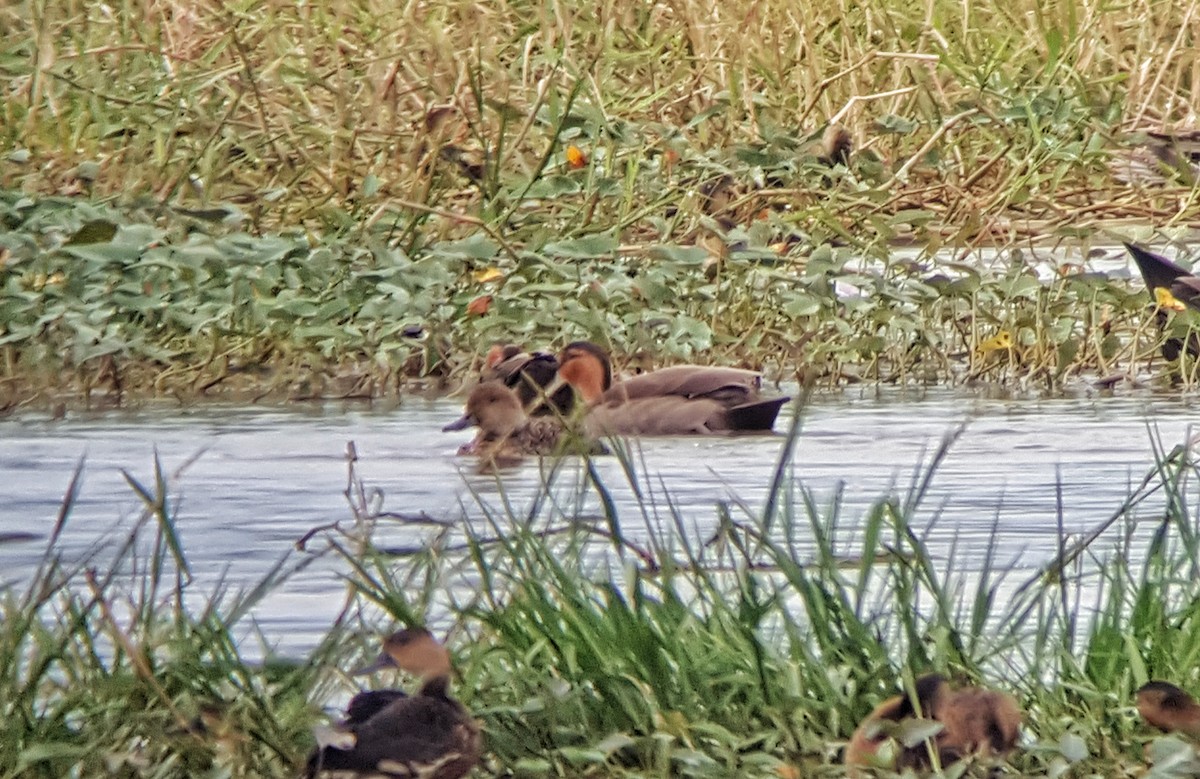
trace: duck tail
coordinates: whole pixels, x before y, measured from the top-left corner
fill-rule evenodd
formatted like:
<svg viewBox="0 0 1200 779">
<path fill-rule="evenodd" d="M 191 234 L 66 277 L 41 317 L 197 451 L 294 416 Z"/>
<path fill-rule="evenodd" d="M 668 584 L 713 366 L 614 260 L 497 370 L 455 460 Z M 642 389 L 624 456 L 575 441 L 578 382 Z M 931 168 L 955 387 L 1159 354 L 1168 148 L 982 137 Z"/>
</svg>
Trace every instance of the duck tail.
<svg viewBox="0 0 1200 779">
<path fill-rule="evenodd" d="M 729 408 L 726 414 L 729 429 L 735 431 L 768 431 L 772 430 L 780 410 L 784 404 L 790 401 L 790 397 L 784 396 L 765 400 L 756 401 Z"/>
<path fill-rule="evenodd" d="M 1133 243 L 1126 243 L 1125 246 L 1137 264 L 1148 289 L 1153 290 L 1160 287 L 1170 288 L 1173 281 L 1182 276 L 1191 276 L 1191 272 L 1183 268 L 1165 257 L 1149 251 Z"/>
</svg>

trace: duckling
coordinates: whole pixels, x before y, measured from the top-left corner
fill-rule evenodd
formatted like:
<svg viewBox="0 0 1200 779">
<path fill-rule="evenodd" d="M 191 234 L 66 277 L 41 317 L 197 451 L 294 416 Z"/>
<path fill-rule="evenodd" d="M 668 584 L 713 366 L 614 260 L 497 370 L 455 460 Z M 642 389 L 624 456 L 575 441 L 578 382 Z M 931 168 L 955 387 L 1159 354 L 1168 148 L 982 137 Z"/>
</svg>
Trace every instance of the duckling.
<svg viewBox="0 0 1200 779">
<path fill-rule="evenodd" d="M 500 381 L 515 392 L 523 408 L 532 415 L 546 415 L 567 416 L 572 410 L 575 399 L 574 393 L 570 387 L 559 383 L 556 389 L 550 390 L 557 376 L 558 362 L 556 355 L 547 352 L 537 351 L 530 353 L 515 344 L 496 344 L 488 352 L 481 375 L 483 381 Z M 547 397 L 546 391 L 554 393 Z"/>
<path fill-rule="evenodd" d="M 393 666 L 420 677 L 423 684 L 412 697 L 393 690 L 359 694 L 351 703 L 348 719 L 336 727 L 334 743 L 318 747 L 309 758 L 304 776 L 308 779 L 401 779 L 457 779 L 468 773 L 479 761 L 482 750 L 482 739 L 478 724 L 464 707 L 448 695 L 451 666 L 448 651 L 424 628 L 408 628 L 392 634 L 384 642 L 383 652 L 375 662 L 355 672 L 361 674 Z"/>
<path fill-rule="evenodd" d="M 480 432 L 474 452 L 490 459 L 517 459 L 526 454 L 544 455 L 572 451 L 589 454 L 603 454 L 608 453 L 600 443 L 590 440 L 575 440 L 566 431 L 560 419 L 548 417 L 528 417 L 515 393 L 500 382 L 483 382 L 473 389 L 468 398 L 464 415 L 443 427 L 443 432 L 461 430 L 471 426 L 479 426 Z"/>
<path fill-rule="evenodd" d="M 1183 311 L 1189 308 L 1200 311 L 1200 278 L 1165 257 L 1146 250 L 1136 244 L 1126 243 L 1126 247 L 1138 266 L 1147 288 L 1155 302 L 1155 320 L 1161 330 L 1169 321 L 1168 311 Z M 1192 358 L 1200 357 L 1200 340 L 1193 334 L 1185 342 L 1178 338 L 1169 338 L 1162 344 L 1162 355 L 1169 360 L 1177 359 L 1185 348 Z"/>
<path fill-rule="evenodd" d="M 766 399 L 760 398 L 761 374 L 754 371 L 723 367 L 683 365 L 659 369 L 617 382 L 613 381 L 611 362 L 603 349 L 591 342 L 577 341 L 568 345 L 559 356 L 559 376 L 568 383 L 588 406 L 585 427 L 591 434 L 699 434 L 761 431 L 771 431 L 781 406 L 791 398 L 783 397 Z"/>
<path fill-rule="evenodd" d="M 1165 732 L 1177 731 L 1195 738 L 1200 738 L 1200 706 L 1194 698 L 1179 687 L 1164 681 L 1150 681 L 1137 690 L 1136 695 L 1137 708 L 1141 716 L 1148 724 Z"/>
<path fill-rule="evenodd" d="M 854 767 L 878 766 L 882 759 L 880 751 L 889 738 L 888 722 L 898 722 L 919 716 L 939 722 L 943 728 L 933 739 L 940 765 L 945 766 L 972 754 L 1003 755 L 1015 747 L 1022 718 L 1021 711 L 1011 697 L 1002 693 L 975 687 L 951 690 L 939 674 L 928 674 L 917 678 L 914 688 L 915 701 L 905 694 L 884 700 L 855 730 L 844 752 L 844 764 Z M 924 743 L 911 747 L 900 747 L 890 767 L 898 769 L 911 768 L 923 770 L 931 767 L 930 755 Z"/>
</svg>

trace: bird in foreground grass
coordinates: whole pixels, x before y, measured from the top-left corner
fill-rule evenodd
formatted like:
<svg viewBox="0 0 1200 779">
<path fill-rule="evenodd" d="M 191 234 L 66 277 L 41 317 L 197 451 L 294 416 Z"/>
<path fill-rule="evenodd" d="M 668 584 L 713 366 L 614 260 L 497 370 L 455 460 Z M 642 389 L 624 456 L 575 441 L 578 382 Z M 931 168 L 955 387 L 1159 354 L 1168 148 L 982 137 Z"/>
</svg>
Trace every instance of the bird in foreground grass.
<svg viewBox="0 0 1200 779">
<path fill-rule="evenodd" d="M 917 678 L 914 688 L 915 698 L 906 694 L 892 697 L 879 704 L 854 732 L 844 754 L 844 763 L 852 768 L 852 775 L 861 775 L 861 769 L 871 767 L 926 770 L 932 766 L 935 754 L 939 765 L 945 766 L 973 755 L 1002 757 L 1015 747 L 1020 731 L 1022 712 L 1010 695 L 978 687 L 951 688 L 939 674 L 928 674 Z M 897 744 L 888 748 L 897 725 L 904 721 L 918 718 L 936 721 L 941 727 L 932 738 L 931 747 L 924 742 L 911 746 Z"/>
<path fill-rule="evenodd" d="M 386 637 L 380 658 L 354 673 L 363 674 L 386 668 L 399 668 L 422 680 L 416 693 L 410 696 L 396 689 L 361 693 L 350 702 L 345 720 L 330 730 L 323 742 L 310 756 L 303 776 L 307 779 L 460 779 L 478 763 L 483 749 L 479 726 L 462 704 L 448 695 L 451 667 L 449 652 L 423 628 L 406 628 Z"/>
<path fill-rule="evenodd" d="M 1136 703 L 1139 713 L 1148 724 L 1165 732 L 1179 732 L 1200 740 L 1200 704 L 1187 692 L 1168 682 L 1155 680 L 1147 683 L 1136 691 Z"/>
</svg>

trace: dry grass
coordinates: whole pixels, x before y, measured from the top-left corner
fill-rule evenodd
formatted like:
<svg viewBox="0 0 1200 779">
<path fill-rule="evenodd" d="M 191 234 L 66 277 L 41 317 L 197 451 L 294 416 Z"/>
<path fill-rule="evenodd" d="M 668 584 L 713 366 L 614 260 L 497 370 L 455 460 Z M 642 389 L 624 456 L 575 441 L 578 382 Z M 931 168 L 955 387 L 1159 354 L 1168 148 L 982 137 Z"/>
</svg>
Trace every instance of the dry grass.
<svg viewBox="0 0 1200 779">
<path fill-rule="evenodd" d="M 1195 5 L 1187 2 L 1071 3 L 827 2 L 801 7 L 785 2 L 537 3 L 406 2 L 180 4 L 149 0 L 100 5 L 46 0 L 11 5 L 0 17 L 8 47 L 0 68 L 9 79 L 0 142 L 28 162 L 0 164 L 0 185 L 42 192 L 89 191 L 100 196 L 151 197 L 162 204 L 237 203 L 267 224 L 303 222 L 339 226 L 398 210 L 440 208 L 492 218 L 513 215 L 530 183 L 564 166 L 564 145 L 575 142 L 588 154 L 594 174 L 623 177 L 651 165 L 684 201 L 696 176 L 711 177 L 738 146 L 772 143 L 802 147 L 833 120 L 849 126 L 865 159 L 878 158 L 874 191 L 840 194 L 838 208 L 855 211 L 851 223 L 921 205 L 959 234 L 1006 233 L 1010 218 L 1035 218 L 1043 226 L 1120 214 L 1157 220 L 1196 213 L 1193 199 L 1179 186 L 1147 197 L 1113 181 L 1103 165 L 1110 142 L 1131 130 L 1191 124 L 1197 71 Z M 626 206 L 626 216 L 636 223 L 643 202 Z M 439 231 L 451 231 L 460 223 L 435 217 Z M 805 204 L 805 193 L 784 192 L 779 197 Z"/>
</svg>

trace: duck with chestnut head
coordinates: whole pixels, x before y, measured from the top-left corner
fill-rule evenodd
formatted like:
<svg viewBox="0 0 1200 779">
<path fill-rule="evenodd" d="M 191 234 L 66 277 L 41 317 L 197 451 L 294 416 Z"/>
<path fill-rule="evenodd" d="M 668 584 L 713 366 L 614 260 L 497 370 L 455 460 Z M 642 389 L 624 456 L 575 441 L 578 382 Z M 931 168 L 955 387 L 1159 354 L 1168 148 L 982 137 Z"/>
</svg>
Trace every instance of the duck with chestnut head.
<svg viewBox="0 0 1200 779">
<path fill-rule="evenodd" d="M 559 365 L 556 355 L 541 351 L 527 352 L 516 344 L 495 344 L 487 353 L 480 375 L 481 382 L 498 381 L 513 390 L 524 409 L 531 415 L 565 416 L 571 414 L 576 397 L 570 387 L 556 380 Z"/>
<path fill-rule="evenodd" d="M 610 358 L 602 348 L 588 341 L 576 341 L 565 347 L 558 357 L 560 378 L 569 384 L 586 407 L 585 428 L 593 435 L 624 434 L 664 435 L 763 432 L 772 430 L 780 409 L 791 398 L 785 397 L 763 398 L 761 394 L 762 375 L 758 372 L 734 368 L 696 365 L 679 365 L 651 371 L 620 381 L 614 380 Z"/>
<path fill-rule="evenodd" d="M 1200 705 L 1189 693 L 1169 682 L 1155 680 L 1147 683 L 1136 691 L 1136 703 L 1139 714 L 1148 724 L 1165 732 L 1179 732 L 1200 740 Z"/>
<path fill-rule="evenodd" d="M 385 638 L 382 655 L 373 663 L 354 673 L 363 674 L 387 668 L 397 668 L 420 678 L 418 692 L 409 696 L 395 689 L 361 693 L 350 702 L 347 719 L 331 730 L 331 736 L 310 755 L 303 777 L 312 779 L 459 779 L 478 763 L 483 749 L 479 726 L 462 704 L 449 696 L 451 665 L 448 650 L 423 628 L 405 628 Z"/>
</svg>

